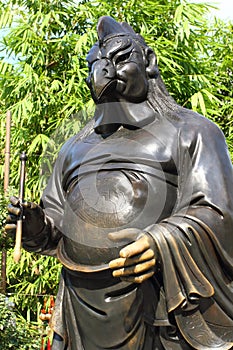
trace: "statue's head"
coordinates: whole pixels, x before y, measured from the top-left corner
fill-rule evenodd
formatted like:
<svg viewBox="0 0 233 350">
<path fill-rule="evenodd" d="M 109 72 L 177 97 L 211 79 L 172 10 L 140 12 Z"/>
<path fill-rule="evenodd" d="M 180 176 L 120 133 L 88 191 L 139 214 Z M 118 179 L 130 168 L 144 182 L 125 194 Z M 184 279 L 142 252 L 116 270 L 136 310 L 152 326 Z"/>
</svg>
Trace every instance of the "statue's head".
<svg viewBox="0 0 233 350">
<path fill-rule="evenodd" d="M 98 37 L 98 41 L 91 49 L 87 57 L 89 68 L 89 75 L 87 79 L 87 83 L 91 91 L 93 99 L 97 104 L 107 99 L 120 100 L 134 102 L 141 102 L 145 100 L 148 92 L 149 80 L 155 78 L 158 74 L 158 69 L 156 63 L 156 57 L 152 49 L 147 46 L 142 36 L 138 34 L 126 23 L 118 23 L 112 17 L 105 16 L 100 18 L 97 27 Z"/>
</svg>

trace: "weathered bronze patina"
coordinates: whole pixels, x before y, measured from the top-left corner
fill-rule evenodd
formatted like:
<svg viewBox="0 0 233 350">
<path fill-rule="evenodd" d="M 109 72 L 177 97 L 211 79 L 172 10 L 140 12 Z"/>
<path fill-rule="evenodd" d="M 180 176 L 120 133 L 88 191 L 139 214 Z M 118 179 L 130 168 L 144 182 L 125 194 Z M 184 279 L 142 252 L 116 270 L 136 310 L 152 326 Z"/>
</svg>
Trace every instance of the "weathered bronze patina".
<svg viewBox="0 0 233 350">
<path fill-rule="evenodd" d="M 176 104 L 167 91 L 159 73 L 154 52 L 127 23 L 118 23 L 110 17 L 101 17 L 98 24 L 98 41 L 88 53 L 89 74 L 87 82 L 96 105 L 95 116 L 82 132 L 69 140 L 62 148 L 47 187 L 42 197 L 43 209 L 33 204 L 25 204 L 24 215 L 24 249 L 57 256 L 63 267 L 53 320 L 55 335 L 52 350 L 104 350 L 108 349 L 129 350 L 230 349 L 233 345 L 233 180 L 232 167 L 223 135 L 216 125 L 205 118 Z M 12 218 L 19 213 L 15 197 L 9 209 Z M 13 229 L 12 225 L 8 224 L 8 229 Z"/>
</svg>

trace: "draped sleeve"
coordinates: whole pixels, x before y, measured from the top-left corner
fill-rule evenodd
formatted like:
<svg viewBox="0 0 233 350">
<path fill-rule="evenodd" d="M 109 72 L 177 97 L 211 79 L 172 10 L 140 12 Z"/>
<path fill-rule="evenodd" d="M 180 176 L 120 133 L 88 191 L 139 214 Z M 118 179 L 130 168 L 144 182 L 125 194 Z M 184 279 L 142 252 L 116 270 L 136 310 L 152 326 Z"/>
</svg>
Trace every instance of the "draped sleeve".
<svg viewBox="0 0 233 350">
<path fill-rule="evenodd" d="M 64 211 L 65 196 L 65 192 L 62 185 L 64 163 L 68 153 L 73 144 L 77 139 L 77 135 L 68 140 L 62 147 L 55 162 L 52 173 L 50 177 L 47 185 L 42 195 L 41 200 L 41 205 L 44 211 L 45 215 L 45 219 L 50 229 L 47 229 L 47 244 L 42 247 L 42 241 L 38 247 L 40 253 L 46 255 L 56 256 L 56 251 L 57 245 L 59 241 L 62 236 L 62 231 Z"/>
<path fill-rule="evenodd" d="M 177 203 L 171 216 L 146 229 L 153 237 L 157 245 L 162 275 L 163 286 L 168 314 L 173 315 L 180 332 L 189 344 L 196 349 L 230 349 L 233 345 L 233 219 L 233 181 L 232 166 L 223 134 L 216 125 L 204 118 L 197 118 L 198 122 L 191 125 L 188 122 L 180 128 L 179 137 L 179 157 L 178 161 L 179 177 Z"/>
</svg>

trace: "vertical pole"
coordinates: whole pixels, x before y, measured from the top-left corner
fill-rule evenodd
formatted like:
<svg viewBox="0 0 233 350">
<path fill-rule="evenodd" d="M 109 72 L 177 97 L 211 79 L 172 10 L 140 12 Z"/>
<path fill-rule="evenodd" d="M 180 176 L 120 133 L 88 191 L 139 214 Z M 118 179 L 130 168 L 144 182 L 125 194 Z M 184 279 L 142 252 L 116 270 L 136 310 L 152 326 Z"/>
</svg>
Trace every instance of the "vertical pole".
<svg viewBox="0 0 233 350">
<path fill-rule="evenodd" d="M 27 157 L 25 152 L 22 152 L 20 156 L 20 182 L 19 197 L 21 212 L 18 220 L 17 221 L 16 231 L 15 244 L 13 256 L 16 263 L 18 263 L 20 259 L 21 253 L 22 234 L 23 216 L 23 209 L 22 205 L 24 201 L 25 178 L 25 174 L 26 164 Z"/>
<path fill-rule="evenodd" d="M 6 197 L 8 189 L 9 183 L 10 163 L 10 141 L 11 121 L 11 112 L 7 110 L 6 119 L 6 134 L 5 153 L 4 174 L 4 193 Z M 3 243 L 2 249 L 1 264 L 1 280 L 0 291 L 4 294 L 6 294 L 6 267 L 7 253 L 5 244 Z"/>
<path fill-rule="evenodd" d="M 10 164 L 10 140 L 11 122 L 11 112 L 9 111 L 7 111 L 6 120 L 6 134 L 5 153 L 5 166 L 4 171 L 5 169 L 4 182 L 4 193 L 6 194 L 8 190 L 9 182 Z"/>
</svg>

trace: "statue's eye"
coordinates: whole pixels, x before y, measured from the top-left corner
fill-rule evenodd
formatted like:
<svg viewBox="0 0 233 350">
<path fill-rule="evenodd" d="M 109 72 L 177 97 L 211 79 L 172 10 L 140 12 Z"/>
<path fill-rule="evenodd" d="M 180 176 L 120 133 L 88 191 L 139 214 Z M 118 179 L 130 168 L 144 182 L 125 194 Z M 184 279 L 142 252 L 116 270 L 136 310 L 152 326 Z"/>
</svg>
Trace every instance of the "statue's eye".
<svg viewBox="0 0 233 350">
<path fill-rule="evenodd" d="M 131 52 L 127 52 L 129 53 L 125 53 L 121 55 L 117 56 L 117 58 L 115 60 L 115 64 L 117 64 L 121 62 L 123 62 L 129 59 L 131 54 Z"/>
</svg>

